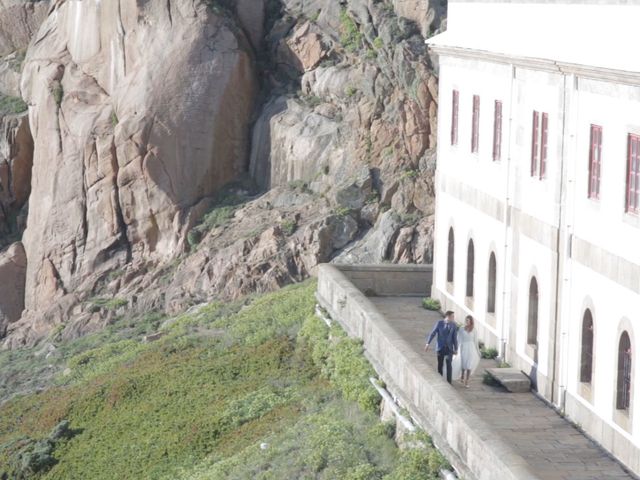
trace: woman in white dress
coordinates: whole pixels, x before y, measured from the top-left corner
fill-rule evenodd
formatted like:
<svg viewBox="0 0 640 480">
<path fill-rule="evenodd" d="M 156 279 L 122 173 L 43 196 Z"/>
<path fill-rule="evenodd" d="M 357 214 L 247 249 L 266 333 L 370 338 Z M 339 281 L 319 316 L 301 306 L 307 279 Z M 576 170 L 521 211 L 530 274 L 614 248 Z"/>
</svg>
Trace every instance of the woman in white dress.
<svg viewBox="0 0 640 480">
<path fill-rule="evenodd" d="M 455 375 L 460 370 L 460 380 L 468 389 L 470 376 L 479 364 L 481 356 L 478 348 L 477 333 L 474 327 L 474 318 L 470 315 L 465 318 L 465 323 L 464 327 L 458 330 L 458 355 L 454 356 L 452 370 Z"/>
</svg>

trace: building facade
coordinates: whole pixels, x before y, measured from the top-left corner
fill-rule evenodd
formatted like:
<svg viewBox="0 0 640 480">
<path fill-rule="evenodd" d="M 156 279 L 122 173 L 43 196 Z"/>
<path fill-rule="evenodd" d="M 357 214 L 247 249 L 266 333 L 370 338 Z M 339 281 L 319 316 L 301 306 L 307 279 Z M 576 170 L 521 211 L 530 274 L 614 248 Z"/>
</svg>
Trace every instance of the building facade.
<svg viewBox="0 0 640 480">
<path fill-rule="evenodd" d="M 440 75 L 435 247 L 433 296 L 459 316 L 473 315 L 484 343 L 497 348 L 505 360 L 530 376 L 534 388 L 636 473 L 640 473 L 640 261 L 640 56 L 629 52 L 640 18 L 640 6 L 621 0 L 566 0 L 558 3 L 539 0 L 449 0 L 448 31 L 427 41 L 438 59 Z"/>
</svg>

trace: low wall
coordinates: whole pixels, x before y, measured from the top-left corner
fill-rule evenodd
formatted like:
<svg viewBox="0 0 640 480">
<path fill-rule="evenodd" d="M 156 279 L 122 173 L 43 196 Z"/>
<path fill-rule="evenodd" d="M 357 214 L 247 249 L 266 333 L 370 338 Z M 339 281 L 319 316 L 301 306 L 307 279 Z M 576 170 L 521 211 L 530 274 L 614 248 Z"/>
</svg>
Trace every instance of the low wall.
<svg viewBox="0 0 640 480">
<path fill-rule="evenodd" d="M 386 264 L 384 265 L 333 265 L 349 279 L 354 286 L 366 295 L 371 294 L 378 296 L 429 296 L 433 279 L 433 265 L 408 265 Z"/>
<path fill-rule="evenodd" d="M 370 285 L 358 273 L 365 272 L 374 278 L 369 281 L 388 286 L 388 290 L 382 288 L 379 293 L 393 292 L 393 285 L 401 285 L 390 280 L 406 268 L 409 275 L 418 275 L 414 269 L 422 270 L 423 279 L 430 278 L 429 267 L 408 266 L 372 267 L 321 265 L 318 270 L 318 301 L 334 319 L 340 322 L 350 336 L 361 338 L 367 355 L 380 377 L 394 395 L 398 397 L 421 427 L 431 435 L 437 445 L 463 478 L 471 480 L 533 480 L 540 479 L 529 468 L 524 460 L 507 444 L 501 440 L 483 420 L 470 410 L 457 394 L 426 362 L 423 356 L 416 352 L 396 332 L 356 285 Z M 421 285 L 413 289 L 423 295 L 429 290 Z"/>
</svg>

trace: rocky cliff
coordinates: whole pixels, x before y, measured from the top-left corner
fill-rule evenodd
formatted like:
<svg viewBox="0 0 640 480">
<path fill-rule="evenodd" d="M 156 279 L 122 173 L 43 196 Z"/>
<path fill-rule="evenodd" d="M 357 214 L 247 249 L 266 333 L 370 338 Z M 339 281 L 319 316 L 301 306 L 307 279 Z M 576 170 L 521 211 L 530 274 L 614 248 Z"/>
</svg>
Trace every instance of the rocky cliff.
<svg viewBox="0 0 640 480">
<path fill-rule="evenodd" d="M 103 326 L 125 309 L 177 311 L 204 300 L 233 298 L 256 291 L 266 291 L 309 276 L 319 262 L 428 262 L 431 258 L 437 85 L 423 39 L 442 26 L 442 5 L 419 0 L 309 0 L 152 0 L 19 2 L 0 3 L 0 54 L 6 54 L 2 64 L 19 73 L 20 94 L 29 113 L 6 112 L 0 144 L 0 227 L 4 241 L 22 240 L 0 254 L 0 277 L 16 279 L 0 289 L 0 335 L 7 329 L 6 347 L 33 344 L 54 330 L 70 338 Z M 3 78 L 0 68 L 0 94 L 15 96 L 15 74 Z M 4 25 L 14 8 L 23 12 L 20 22 Z"/>
</svg>

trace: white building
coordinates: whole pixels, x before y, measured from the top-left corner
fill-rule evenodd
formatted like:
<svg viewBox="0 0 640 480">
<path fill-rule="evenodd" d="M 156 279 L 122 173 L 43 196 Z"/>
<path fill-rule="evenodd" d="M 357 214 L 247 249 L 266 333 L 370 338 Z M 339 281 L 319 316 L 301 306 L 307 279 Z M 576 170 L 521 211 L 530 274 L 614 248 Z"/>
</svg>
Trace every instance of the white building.
<svg viewBox="0 0 640 480">
<path fill-rule="evenodd" d="M 439 58 L 440 78 L 434 296 L 461 318 L 468 313 L 476 318 L 480 334 L 488 346 L 495 346 L 506 361 L 528 374 L 540 394 L 564 411 L 570 418 L 636 473 L 640 473 L 640 204 L 640 39 L 640 2 L 620 0 L 449 0 L 448 31 L 429 40 L 432 50 Z"/>
</svg>

